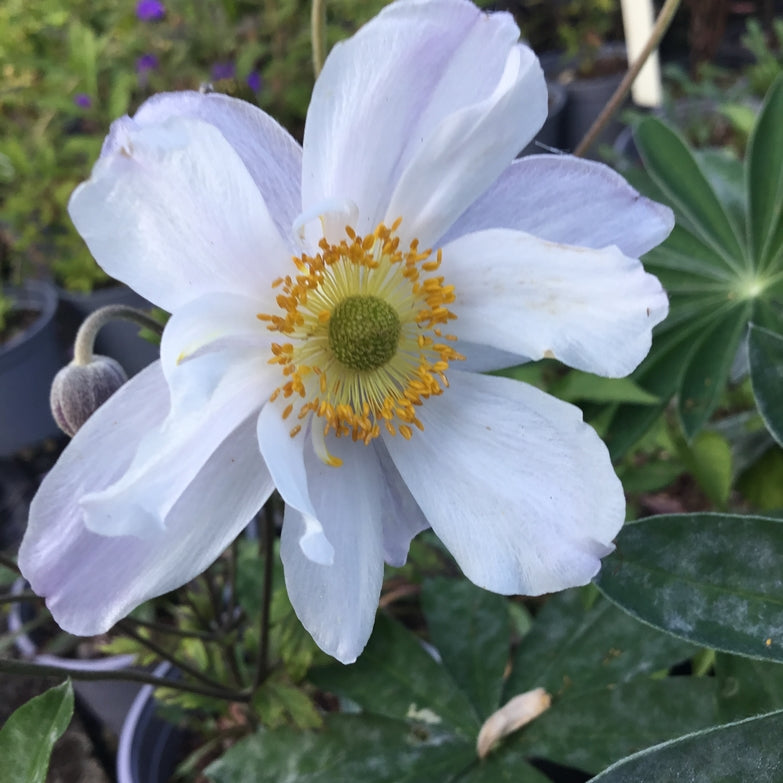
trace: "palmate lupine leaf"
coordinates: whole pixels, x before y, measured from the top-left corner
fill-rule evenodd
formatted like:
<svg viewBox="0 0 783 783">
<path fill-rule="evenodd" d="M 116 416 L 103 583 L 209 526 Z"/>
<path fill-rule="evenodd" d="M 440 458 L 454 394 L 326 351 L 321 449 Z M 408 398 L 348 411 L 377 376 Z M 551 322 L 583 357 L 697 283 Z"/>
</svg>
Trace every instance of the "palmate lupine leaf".
<svg viewBox="0 0 783 783">
<path fill-rule="evenodd" d="M 761 415 L 769 431 L 779 444 L 783 446 L 783 335 L 751 324 L 749 335 L 749 359 L 753 392 Z"/>
<path fill-rule="evenodd" d="M 670 398 L 676 395 L 679 416 L 686 436 L 691 440 L 707 422 L 720 401 L 740 342 L 745 339 L 750 322 L 783 334 L 783 76 L 770 89 L 751 136 L 744 165 L 728 155 L 713 151 L 698 153 L 692 150 L 677 132 L 655 117 L 646 118 L 637 128 L 636 137 L 647 174 L 634 182 L 648 195 L 670 204 L 678 222 L 669 239 L 644 257 L 648 269 L 660 278 L 670 297 L 670 315 L 656 330 L 651 353 L 633 376 L 642 388 L 662 398 L 659 406 L 620 405 L 616 411 L 606 438 L 615 457 L 625 452 L 652 423 Z"/>
</svg>

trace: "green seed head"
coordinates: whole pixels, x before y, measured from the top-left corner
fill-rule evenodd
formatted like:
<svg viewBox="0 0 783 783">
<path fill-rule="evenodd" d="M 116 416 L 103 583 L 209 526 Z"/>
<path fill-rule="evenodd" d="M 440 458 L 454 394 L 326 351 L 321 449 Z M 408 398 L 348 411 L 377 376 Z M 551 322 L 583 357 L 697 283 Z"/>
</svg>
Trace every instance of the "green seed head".
<svg viewBox="0 0 783 783">
<path fill-rule="evenodd" d="M 335 307 L 330 316 L 328 338 L 330 349 L 339 362 L 349 368 L 360 371 L 374 370 L 384 365 L 395 355 L 400 337 L 400 319 L 395 309 L 385 301 L 377 297 L 356 295 L 345 298 Z"/>
</svg>

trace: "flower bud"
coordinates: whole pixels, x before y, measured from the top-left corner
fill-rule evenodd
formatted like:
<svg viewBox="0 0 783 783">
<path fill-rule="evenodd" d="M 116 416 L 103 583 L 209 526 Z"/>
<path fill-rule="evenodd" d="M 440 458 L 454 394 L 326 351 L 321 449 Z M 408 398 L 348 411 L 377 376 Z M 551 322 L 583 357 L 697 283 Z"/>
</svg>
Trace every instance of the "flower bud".
<svg viewBox="0 0 783 783">
<path fill-rule="evenodd" d="M 57 373 L 53 381 L 50 394 L 50 404 L 54 420 L 63 432 L 72 437 L 92 414 L 119 388 L 128 380 L 127 374 L 119 363 L 110 357 L 94 355 L 88 364 L 77 364 L 72 362 Z"/>
</svg>

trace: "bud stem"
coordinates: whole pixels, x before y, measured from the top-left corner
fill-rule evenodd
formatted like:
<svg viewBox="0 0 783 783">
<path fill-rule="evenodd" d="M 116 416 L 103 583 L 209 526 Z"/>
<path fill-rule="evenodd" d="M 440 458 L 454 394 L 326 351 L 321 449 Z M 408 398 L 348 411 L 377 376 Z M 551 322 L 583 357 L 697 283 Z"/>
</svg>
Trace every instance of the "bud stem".
<svg viewBox="0 0 783 783">
<path fill-rule="evenodd" d="M 142 311 L 126 305 L 108 305 L 93 312 L 87 317 L 78 330 L 74 346 L 74 364 L 84 366 L 89 365 L 93 358 L 94 343 L 98 333 L 103 326 L 113 320 L 125 320 L 133 322 L 158 334 L 162 334 L 163 328 L 156 320 Z"/>
</svg>

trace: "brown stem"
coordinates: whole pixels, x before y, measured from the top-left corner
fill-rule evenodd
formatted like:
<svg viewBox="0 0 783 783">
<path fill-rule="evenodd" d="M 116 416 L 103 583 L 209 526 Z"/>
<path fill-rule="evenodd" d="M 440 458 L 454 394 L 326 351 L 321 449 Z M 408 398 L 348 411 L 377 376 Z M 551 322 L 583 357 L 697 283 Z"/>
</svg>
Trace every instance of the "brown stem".
<svg viewBox="0 0 783 783">
<path fill-rule="evenodd" d="M 582 157 L 592 145 L 600 133 L 619 108 L 626 97 L 639 73 L 650 55 L 655 49 L 668 28 L 676 11 L 680 4 L 681 0 L 666 0 L 656 21 L 650 38 L 637 59 L 631 66 L 616 90 L 573 153 L 576 157 Z"/>
<path fill-rule="evenodd" d="M 250 702 L 251 693 L 247 691 L 231 691 L 221 688 L 210 687 L 159 677 L 135 670 L 121 669 L 110 671 L 84 671 L 9 659 L 0 658 L 0 671 L 20 675 L 47 676 L 66 676 L 76 680 L 96 681 L 101 680 L 115 680 L 136 682 L 174 689 L 229 701 L 242 702 Z"/>
</svg>

